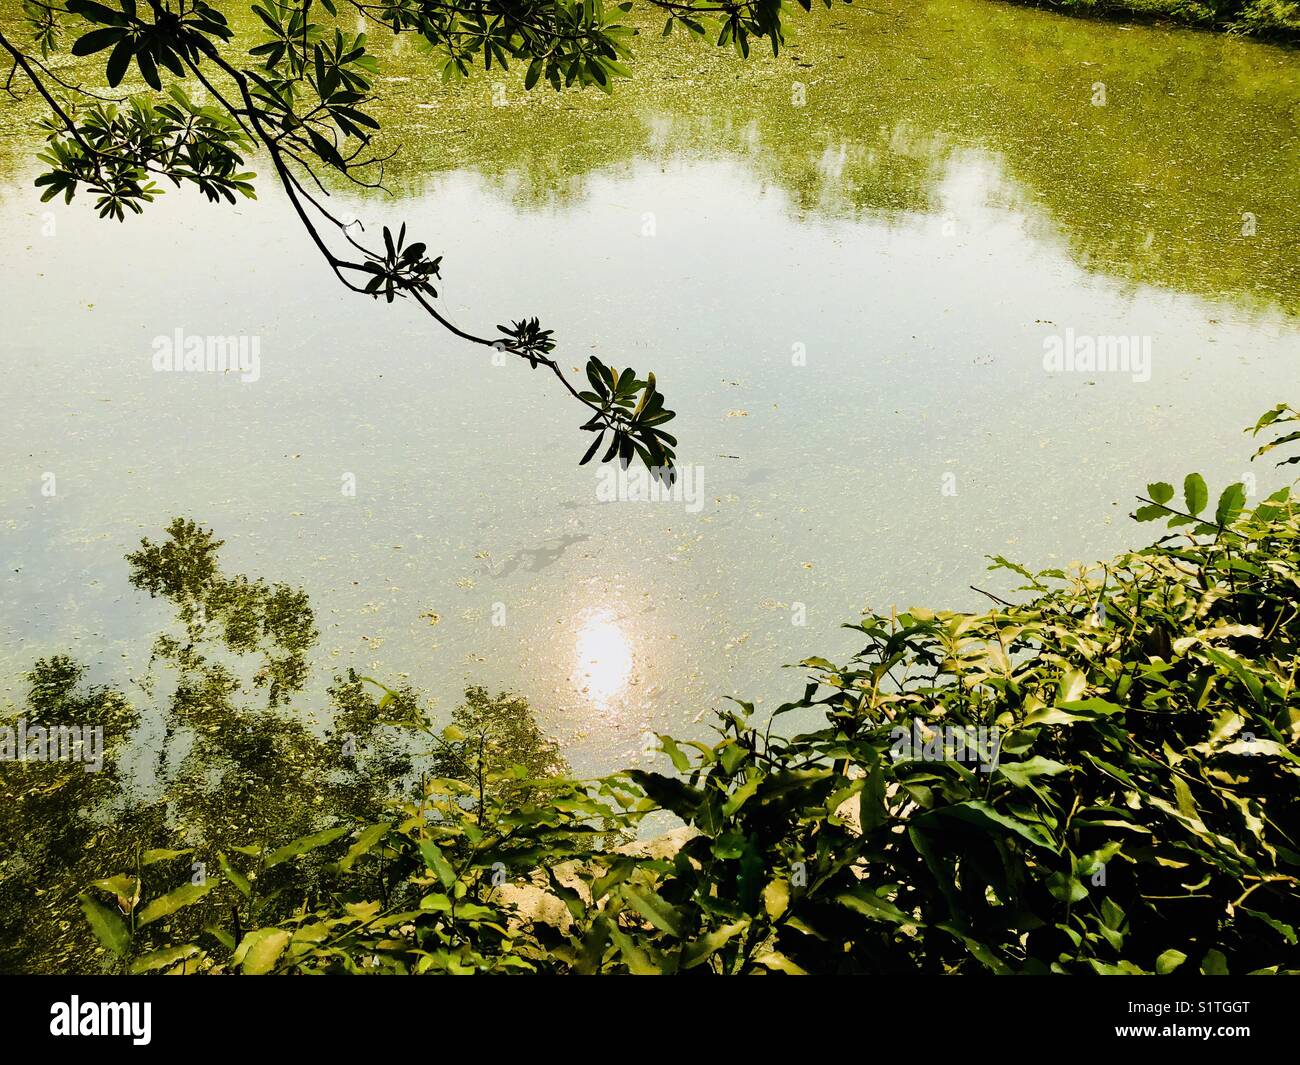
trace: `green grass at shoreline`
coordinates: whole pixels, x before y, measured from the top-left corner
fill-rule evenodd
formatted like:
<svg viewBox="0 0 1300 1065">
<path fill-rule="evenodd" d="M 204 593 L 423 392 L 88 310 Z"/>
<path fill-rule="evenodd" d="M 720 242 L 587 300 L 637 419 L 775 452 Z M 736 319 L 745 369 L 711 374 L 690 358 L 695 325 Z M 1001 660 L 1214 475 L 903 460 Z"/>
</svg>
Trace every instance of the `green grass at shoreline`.
<svg viewBox="0 0 1300 1065">
<path fill-rule="evenodd" d="M 1066 15 L 1112 20 L 1129 20 L 1147 22 L 1170 21 L 1189 26 L 1295 44 L 1300 43 L 1300 3 L 1295 0 L 1136 0 L 1008 0 L 1012 3 L 1047 10 Z"/>
</svg>

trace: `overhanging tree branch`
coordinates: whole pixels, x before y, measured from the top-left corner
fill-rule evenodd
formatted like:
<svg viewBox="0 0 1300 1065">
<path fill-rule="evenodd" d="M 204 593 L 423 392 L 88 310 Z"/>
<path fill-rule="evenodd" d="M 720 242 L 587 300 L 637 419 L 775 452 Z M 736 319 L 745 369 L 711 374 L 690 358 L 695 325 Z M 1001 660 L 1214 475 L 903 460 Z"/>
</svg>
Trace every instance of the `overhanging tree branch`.
<svg viewBox="0 0 1300 1065">
<path fill-rule="evenodd" d="M 337 23 L 337 0 L 263 0 L 250 6 L 264 30 L 247 53 L 257 61 L 249 66 L 238 55 L 225 15 L 202 0 L 65 0 L 33 0 L 24 11 L 42 57 L 57 49 L 64 33 L 74 27 L 73 56 L 107 55 L 103 72 L 111 88 L 120 84 L 133 63 L 149 88 L 162 93 L 164 72 L 172 77 L 165 102 L 134 95 L 127 110 L 65 81 L 30 51 L 0 35 L 14 66 L 36 89 L 49 109 L 47 149 L 40 157 L 51 169 L 37 179 L 46 199 L 88 188 L 101 215 L 123 220 L 161 192 L 150 177 L 196 185 L 212 201 L 253 195 L 252 174 L 242 172 L 246 152 L 263 150 L 300 223 L 337 280 L 351 291 L 392 302 L 410 297 L 440 326 L 467 342 L 517 356 L 552 373 L 589 414 L 581 429 L 595 435 L 581 461 L 590 462 L 608 441 L 601 462 L 641 460 L 654 475 L 672 483 L 677 440 L 660 427 L 675 416 L 666 409 L 653 375 L 614 369 L 593 355 L 586 364 L 587 389 L 574 386 L 554 356 L 555 342 L 534 316 L 496 327 L 499 335 L 482 336 L 454 325 L 436 306 L 442 258 L 426 255 L 426 245 L 383 226 L 383 248 L 369 246 L 353 232 L 365 227 L 341 219 L 321 202 L 330 195 L 324 175 L 333 172 L 365 188 L 382 188 L 383 156 L 368 151 L 379 123 L 366 112 L 377 62 L 367 51 L 365 34 L 348 35 Z M 617 20 L 632 7 L 628 2 L 606 13 L 602 0 L 343 0 L 365 19 L 395 33 L 416 33 L 443 55 L 443 78 L 465 77 L 474 62 L 507 69 L 511 61 L 526 63 L 525 89 L 544 79 L 554 88 L 595 86 L 608 93 L 614 80 L 628 76 L 630 28 Z M 751 38 L 766 38 L 776 52 L 783 41 L 780 0 L 647 0 L 650 6 L 668 14 L 665 34 L 677 25 L 703 37 L 705 18 L 716 18 L 721 27 L 716 43 L 748 56 Z M 191 74 L 217 104 L 209 106 L 192 101 L 180 84 Z M 58 100 L 51 84 L 84 103 L 84 108 Z M 317 20 L 323 10 L 334 23 Z"/>
</svg>

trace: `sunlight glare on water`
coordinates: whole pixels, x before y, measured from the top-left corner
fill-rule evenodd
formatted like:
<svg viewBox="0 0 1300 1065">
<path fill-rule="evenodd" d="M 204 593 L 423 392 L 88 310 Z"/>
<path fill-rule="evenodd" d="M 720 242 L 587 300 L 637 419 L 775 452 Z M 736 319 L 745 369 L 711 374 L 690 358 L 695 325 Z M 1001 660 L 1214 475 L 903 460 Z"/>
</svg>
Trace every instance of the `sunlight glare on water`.
<svg viewBox="0 0 1300 1065">
<path fill-rule="evenodd" d="M 613 700 L 625 691 L 632 673 L 633 665 L 632 645 L 627 635 L 611 611 L 600 610 L 589 615 L 579 631 L 576 646 L 577 665 L 575 678 L 582 691 L 599 710 L 608 710 Z"/>
</svg>

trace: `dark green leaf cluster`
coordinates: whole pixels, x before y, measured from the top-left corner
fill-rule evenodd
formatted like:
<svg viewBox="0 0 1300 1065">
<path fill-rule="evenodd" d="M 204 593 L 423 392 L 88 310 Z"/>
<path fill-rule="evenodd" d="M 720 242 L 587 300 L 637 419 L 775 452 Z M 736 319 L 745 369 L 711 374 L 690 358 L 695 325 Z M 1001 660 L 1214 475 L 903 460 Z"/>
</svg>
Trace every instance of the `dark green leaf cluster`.
<svg viewBox="0 0 1300 1065">
<path fill-rule="evenodd" d="M 49 5 L 31 0 L 23 0 L 22 8 L 23 16 L 32 38 L 42 56 L 47 58 L 60 47 L 63 34 L 57 10 Z"/>
<path fill-rule="evenodd" d="M 380 126 L 362 107 L 369 101 L 373 75 L 379 70 L 375 58 L 366 52 L 366 34 L 346 35 L 336 27 L 330 37 L 323 27 L 305 20 L 309 6 L 271 3 L 253 8 L 266 24 L 271 36 L 251 52 L 263 60 L 264 70 L 249 69 L 244 73 L 253 85 L 251 96 L 259 108 L 258 121 L 264 126 L 275 130 L 276 143 L 302 160 L 316 158 L 341 171 L 370 164 L 358 156 Z"/>
<path fill-rule="evenodd" d="M 233 35 L 222 13 L 200 0 L 194 0 L 174 10 L 170 6 L 150 5 L 154 21 L 147 21 L 138 14 L 136 0 L 118 0 L 117 11 L 93 0 L 66 0 L 65 10 L 98 27 L 80 36 L 71 47 L 72 55 L 91 55 L 111 48 L 105 68 L 109 86 L 120 84 L 133 57 L 143 79 L 152 89 L 161 90 L 160 65 L 178 78 L 185 77 L 187 63 L 195 63 L 212 49 L 211 40 L 228 41 Z"/>
<path fill-rule="evenodd" d="M 710 35 L 711 23 L 716 21 L 718 32 L 716 43 L 718 47 L 731 47 L 743 58 L 748 58 L 753 39 L 767 40 L 774 55 L 778 55 L 785 38 L 781 16 L 784 5 L 782 0 L 755 0 L 748 2 L 714 4 L 704 0 L 692 0 L 684 3 L 655 3 L 670 13 L 662 34 L 669 36 L 675 25 L 680 25 L 695 37 L 706 38 Z M 811 11 L 814 0 L 797 0 L 798 5 L 806 12 Z M 833 7 L 833 0 L 821 0 L 827 9 Z"/>
<path fill-rule="evenodd" d="M 1256 437 L 1267 428 L 1275 425 L 1300 424 L 1300 412 L 1286 404 L 1280 404 L 1263 414 L 1249 431 L 1251 435 Z M 1291 429 L 1263 444 L 1257 449 L 1252 458 L 1259 457 L 1281 447 L 1300 442 L 1300 429 Z M 1300 453 L 1278 460 L 1277 465 L 1291 465 L 1300 463 Z"/>
<path fill-rule="evenodd" d="M 554 331 L 541 329 L 539 318 L 533 317 L 512 322 L 511 326 L 497 325 L 498 330 L 509 339 L 495 342 L 499 349 L 511 352 L 526 358 L 534 370 L 544 359 L 549 366 L 551 361 L 544 358 L 555 349 L 555 343 L 552 339 Z"/>
<path fill-rule="evenodd" d="M 178 85 L 169 88 L 167 101 L 156 104 L 143 96 L 132 99 L 127 107 L 95 102 L 71 114 L 75 122 L 70 130 L 58 121 L 45 122 L 49 141 L 39 157 L 50 169 L 35 180 L 37 187 L 45 186 L 42 202 L 61 194 L 68 203 L 82 185 L 95 199 L 99 215 L 123 221 L 127 210 L 139 215 L 144 204 L 152 201 L 160 191 L 150 175 L 161 175 L 178 187 L 185 182 L 198 188 L 210 202 L 235 202 L 236 194 L 255 199 L 251 173 L 242 171 L 244 153 L 251 147 L 235 122 L 215 108 L 196 105 Z"/>
<path fill-rule="evenodd" d="M 377 299 L 382 294 L 388 303 L 410 291 L 420 291 L 436 298 L 437 293 L 429 279 L 440 277 L 441 256 L 431 259 L 425 255 L 426 245 L 421 242 L 405 243 L 406 229 L 403 223 L 395 239 L 387 226 L 383 228 L 385 249 L 382 257 L 368 254 L 363 268 L 373 276 L 367 281 L 364 291 Z"/>
<path fill-rule="evenodd" d="M 366 6 L 377 20 L 392 27 L 395 32 L 412 32 L 423 38 L 441 59 L 444 81 L 464 80 L 479 63 L 484 70 L 507 69 L 511 61 L 526 63 L 525 86 L 529 90 L 544 78 L 557 92 L 563 88 L 593 86 L 609 93 L 614 79 L 631 76 L 624 61 L 631 58 L 627 43 L 634 31 L 617 20 L 633 8 L 629 2 L 607 9 L 602 0 L 530 0 L 483 4 L 466 4 L 436 0 L 380 0 Z"/>
<path fill-rule="evenodd" d="M 675 417 L 675 412 L 665 408 L 662 395 L 658 392 L 654 374 L 650 372 L 645 380 L 639 380 L 631 368 L 619 372 L 592 355 L 587 363 L 586 373 L 593 390 L 580 392 L 579 397 L 597 412 L 581 428 L 596 435 L 579 464 L 589 463 L 608 437 L 609 445 L 601 460 L 606 463 L 616 458 L 625 469 L 635 455 L 639 457 L 654 477 L 669 485 L 676 480 L 675 456 L 676 438 L 659 427 Z"/>
</svg>

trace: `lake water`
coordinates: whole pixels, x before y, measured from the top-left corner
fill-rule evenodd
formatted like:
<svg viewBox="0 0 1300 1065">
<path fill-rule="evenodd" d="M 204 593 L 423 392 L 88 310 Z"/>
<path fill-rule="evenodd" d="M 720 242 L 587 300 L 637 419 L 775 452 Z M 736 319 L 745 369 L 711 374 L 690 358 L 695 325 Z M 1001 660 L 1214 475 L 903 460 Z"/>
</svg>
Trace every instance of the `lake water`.
<svg viewBox="0 0 1300 1065">
<path fill-rule="evenodd" d="M 650 29 L 638 45 L 637 78 L 614 95 L 523 93 L 517 78 L 445 87 L 408 42 L 378 40 L 387 144 L 404 146 L 387 170 L 392 195 L 338 193 L 341 212 L 407 229 L 444 256 L 443 307 L 456 323 L 480 333 L 527 314 L 556 331 L 562 364 L 579 368 L 589 355 L 657 373 L 700 503 L 601 502 L 596 467 L 579 467 L 582 413 L 553 380 L 516 362 L 499 367 L 410 308 L 374 303 L 343 291 L 318 259 L 260 165 L 259 200 L 221 209 L 174 191 L 126 225 L 98 221 L 88 203 L 40 205 L 28 104 L 0 103 L 0 314 L 3 320 L 0 655 L 6 698 L 21 698 L 21 673 L 37 656 L 65 650 L 134 696 L 166 609 L 129 587 L 123 554 L 182 514 L 224 537 L 225 568 L 307 588 L 322 631 L 313 688 L 294 703 L 307 714 L 328 675 L 347 668 L 420 687 L 445 714 L 468 683 L 521 690 L 580 772 L 607 770 L 637 757 L 647 728 L 690 737 L 728 694 L 770 707 L 802 688 L 785 663 L 855 649 L 840 625 L 868 606 L 982 607 L 970 584 L 1005 591 L 984 557 L 999 552 L 1033 567 L 1104 557 L 1152 536 L 1127 518 L 1140 487 L 1199 468 L 1217 486 L 1253 471 L 1261 493 L 1284 482 L 1277 470 L 1250 467 L 1241 428 L 1300 384 L 1300 55 L 1210 33 L 1078 21 L 980 0 L 889 1 L 796 17 L 788 51 L 749 60 Z M 175 332 L 257 336 L 261 378 L 153 372 L 152 340 Z M 1044 338 L 1072 335 L 1149 337 L 1150 374 L 1045 371 Z"/>
</svg>

